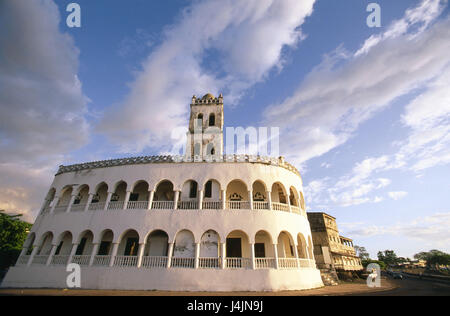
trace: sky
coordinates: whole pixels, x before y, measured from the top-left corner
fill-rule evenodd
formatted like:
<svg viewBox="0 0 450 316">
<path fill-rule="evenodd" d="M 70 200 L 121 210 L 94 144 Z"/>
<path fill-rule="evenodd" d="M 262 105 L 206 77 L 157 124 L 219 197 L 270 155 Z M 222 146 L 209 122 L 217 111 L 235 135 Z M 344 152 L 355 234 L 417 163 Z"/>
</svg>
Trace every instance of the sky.
<svg viewBox="0 0 450 316">
<path fill-rule="evenodd" d="M 374 1 L 358 0 L 327 1 L 323 0 L 195 0 L 148 1 L 144 0 L 0 0 L 0 208 L 12 213 L 23 213 L 26 220 L 34 220 L 48 190 L 58 166 L 104 159 L 168 153 L 176 141 L 170 137 L 173 129 L 187 127 L 191 95 L 224 94 L 225 126 L 280 127 L 280 154 L 301 171 L 308 211 L 323 211 L 335 217 L 341 234 L 354 240 L 354 244 L 365 247 L 374 259 L 379 250 L 392 249 L 400 256 L 411 257 L 416 253 L 433 249 L 450 252 L 450 48 L 450 8 L 447 0 L 378 0 L 381 16 L 381 27 L 369 27 L 367 6 Z M 67 7 L 72 1 L 80 5 L 81 27 L 67 26 Z"/>
</svg>

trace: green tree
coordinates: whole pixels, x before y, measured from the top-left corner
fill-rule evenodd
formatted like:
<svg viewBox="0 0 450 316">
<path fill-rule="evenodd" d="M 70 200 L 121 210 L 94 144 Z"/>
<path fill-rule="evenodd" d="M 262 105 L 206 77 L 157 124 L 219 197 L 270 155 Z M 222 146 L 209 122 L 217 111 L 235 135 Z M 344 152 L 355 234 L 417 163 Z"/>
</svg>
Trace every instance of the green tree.
<svg viewBox="0 0 450 316">
<path fill-rule="evenodd" d="M 6 214 L 4 210 L 0 210 L 0 269 L 4 269 L 14 264 L 20 254 L 23 244 L 32 225 L 20 219 L 22 215 L 12 215 Z"/>
<path fill-rule="evenodd" d="M 434 266 L 434 267 L 438 268 L 439 265 L 450 265 L 450 254 L 445 253 L 441 251 L 437 250 L 433 249 L 435 250 L 431 250 L 428 252 L 421 252 L 417 254 L 413 255 L 415 259 L 424 260 L 427 262 L 427 266 L 430 267 Z"/>
<path fill-rule="evenodd" d="M 378 252 L 377 256 L 379 261 L 383 261 L 385 264 L 389 266 L 393 266 L 399 263 L 399 260 L 397 256 L 393 250 L 385 250 L 384 252 L 380 251 Z"/>
<path fill-rule="evenodd" d="M 355 245 L 354 248 L 356 252 L 356 253 L 361 260 L 366 260 L 370 259 L 370 256 L 365 247 L 362 247 Z"/>
</svg>

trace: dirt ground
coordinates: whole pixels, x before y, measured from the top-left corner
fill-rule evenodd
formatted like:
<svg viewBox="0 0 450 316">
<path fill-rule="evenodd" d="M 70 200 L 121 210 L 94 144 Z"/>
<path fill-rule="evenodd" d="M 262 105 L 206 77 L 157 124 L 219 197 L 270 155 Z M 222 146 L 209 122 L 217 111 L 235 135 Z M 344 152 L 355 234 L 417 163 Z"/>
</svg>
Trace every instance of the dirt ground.
<svg viewBox="0 0 450 316">
<path fill-rule="evenodd" d="M 314 295 L 323 296 L 359 295 L 369 295 L 374 292 L 394 290 L 397 286 L 392 281 L 382 278 L 380 288 L 369 288 L 363 280 L 351 283 L 342 283 L 336 286 L 327 286 L 320 288 L 308 290 L 296 291 L 262 292 L 186 292 L 164 291 L 145 291 L 111 290 L 96 290 L 74 289 L 0 289 L 0 296 L 18 296 L 22 295 L 29 296 L 316 296 Z"/>
</svg>

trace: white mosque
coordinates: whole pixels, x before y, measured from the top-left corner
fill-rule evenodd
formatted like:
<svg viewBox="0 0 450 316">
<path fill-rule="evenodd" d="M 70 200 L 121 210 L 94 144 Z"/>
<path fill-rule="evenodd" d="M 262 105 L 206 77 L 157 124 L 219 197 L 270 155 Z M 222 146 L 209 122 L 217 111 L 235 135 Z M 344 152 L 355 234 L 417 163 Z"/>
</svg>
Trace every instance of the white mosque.
<svg viewBox="0 0 450 316">
<path fill-rule="evenodd" d="M 272 291 L 310 289 L 324 285 L 315 263 L 310 225 L 306 216 L 302 182 L 299 172 L 283 159 L 249 155 L 223 155 L 223 97 L 207 94 L 201 98 L 192 97 L 186 152 L 184 156 L 149 156 L 101 161 L 65 166 L 60 166 L 16 265 L 10 268 L 1 287 L 40 288 L 66 288 L 69 273 L 66 268 L 70 262 L 80 265 L 80 286 L 86 289 L 159 290 L 184 291 Z"/>
</svg>

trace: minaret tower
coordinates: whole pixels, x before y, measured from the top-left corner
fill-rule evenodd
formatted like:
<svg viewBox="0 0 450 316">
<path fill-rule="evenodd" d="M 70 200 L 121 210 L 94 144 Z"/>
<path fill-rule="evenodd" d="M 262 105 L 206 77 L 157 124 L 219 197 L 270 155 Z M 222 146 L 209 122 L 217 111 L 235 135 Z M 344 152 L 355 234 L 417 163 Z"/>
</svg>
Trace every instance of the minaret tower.
<svg viewBox="0 0 450 316">
<path fill-rule="evenodd" d="M 192 159 L 201 161 L 204 158 L 221 157 L 223 154 L 223 125 L 224 121 L 223 116 L 223 97 L 221 93 L 217 99 L 210 92 L 201 98 L 197 98 L 194 94 L 190 107 L 191 111 L 189 124 L 189 128 L 187 134 L 186 157 Z"/>
</svg>

